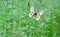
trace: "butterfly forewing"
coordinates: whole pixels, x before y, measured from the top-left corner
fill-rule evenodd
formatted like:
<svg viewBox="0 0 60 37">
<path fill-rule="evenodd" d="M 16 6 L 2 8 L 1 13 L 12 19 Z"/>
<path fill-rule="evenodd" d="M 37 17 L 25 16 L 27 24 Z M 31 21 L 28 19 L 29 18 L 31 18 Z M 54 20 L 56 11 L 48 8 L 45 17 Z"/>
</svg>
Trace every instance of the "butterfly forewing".
<svg viewBox="0 0 60 37">
<path fill-rule="evenodd" d="M 41 10 L 39 13 L 41 16 L 44 12 L 44 10 Z"/>
<path fill-rule="evenodd" d="M 34 7 L 31 7 L 30 10 L 31 13 L 35 13 Z"/>
<path fill-rule="evenodd" d="M 34 7 L 32 7 L 31 6 L 30 11 L 29 17 L 32 17 L 35 13 Z"/>
</svg>

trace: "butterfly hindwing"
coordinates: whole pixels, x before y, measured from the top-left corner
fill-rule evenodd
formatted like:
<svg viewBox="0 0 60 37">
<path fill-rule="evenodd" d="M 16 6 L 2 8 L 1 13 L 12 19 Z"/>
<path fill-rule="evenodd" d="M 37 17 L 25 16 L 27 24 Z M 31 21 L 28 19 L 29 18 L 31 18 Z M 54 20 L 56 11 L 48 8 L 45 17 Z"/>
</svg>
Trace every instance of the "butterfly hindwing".
<svg viewBox="0 0 60 37">
<path fill-rule="evenodd" d="M 36 20 L 39 20 L 40 19 L 40 15 L 41 14 L 37 13 L 36 18 Z"/>
</svg>

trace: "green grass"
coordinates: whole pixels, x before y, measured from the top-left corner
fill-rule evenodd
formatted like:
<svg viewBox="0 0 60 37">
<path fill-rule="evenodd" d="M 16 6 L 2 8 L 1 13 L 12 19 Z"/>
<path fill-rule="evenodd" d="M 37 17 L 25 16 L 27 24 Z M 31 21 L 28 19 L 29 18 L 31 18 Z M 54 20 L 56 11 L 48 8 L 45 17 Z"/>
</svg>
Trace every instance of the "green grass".
<svg viewBox="0 0 60 37">
<path fill-rule="evenodd" d="M 0 0 L 0 37 L 60 37 L 60 0 L 41 0 L 42 4 L 41 6 L 40 0 Z M 33 18 L 29 18 L 29 16 L 30 10 L 29 10 L 31 6 L 34 6 L 36 10 L 39 10 L 44 9 L 45 11 L 43 15 L 42 15 L 40 20 L 38 21 L 37 21 Z M 43 5 L 43 6 L 42 7 L 42 5 Z"/>
</svg>

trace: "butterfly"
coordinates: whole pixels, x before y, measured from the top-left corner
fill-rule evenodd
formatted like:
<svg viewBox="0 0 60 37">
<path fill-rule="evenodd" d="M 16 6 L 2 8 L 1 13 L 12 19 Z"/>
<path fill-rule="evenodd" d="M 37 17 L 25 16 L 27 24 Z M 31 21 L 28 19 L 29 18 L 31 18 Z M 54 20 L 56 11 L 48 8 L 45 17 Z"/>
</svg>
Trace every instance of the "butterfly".
<svg viewBox="0 0 60 37">
<path fill-rule="evenodd" d="M 41 15 L 44 13 L 44 10 L 42 10 L 37 13 L 34 8 L 33 5 L 31 8 L 30 6 L 30 11 L 29 15 L 30 19 L 32 16 L 35 16 L 36 20 L 39 20 Z"/>
</svg>

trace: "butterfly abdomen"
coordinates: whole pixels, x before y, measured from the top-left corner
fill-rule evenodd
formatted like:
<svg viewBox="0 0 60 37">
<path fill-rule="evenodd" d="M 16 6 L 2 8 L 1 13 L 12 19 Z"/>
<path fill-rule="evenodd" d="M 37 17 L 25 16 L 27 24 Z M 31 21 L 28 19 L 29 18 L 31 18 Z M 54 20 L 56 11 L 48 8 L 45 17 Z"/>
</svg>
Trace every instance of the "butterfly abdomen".
<svg viewBox="0 0 60 37">
<path fill-rule="evenodd" d="M 36 16 L 38 14 L 36 13 L 35 12 L 33 16 Z"/>
</svg>

